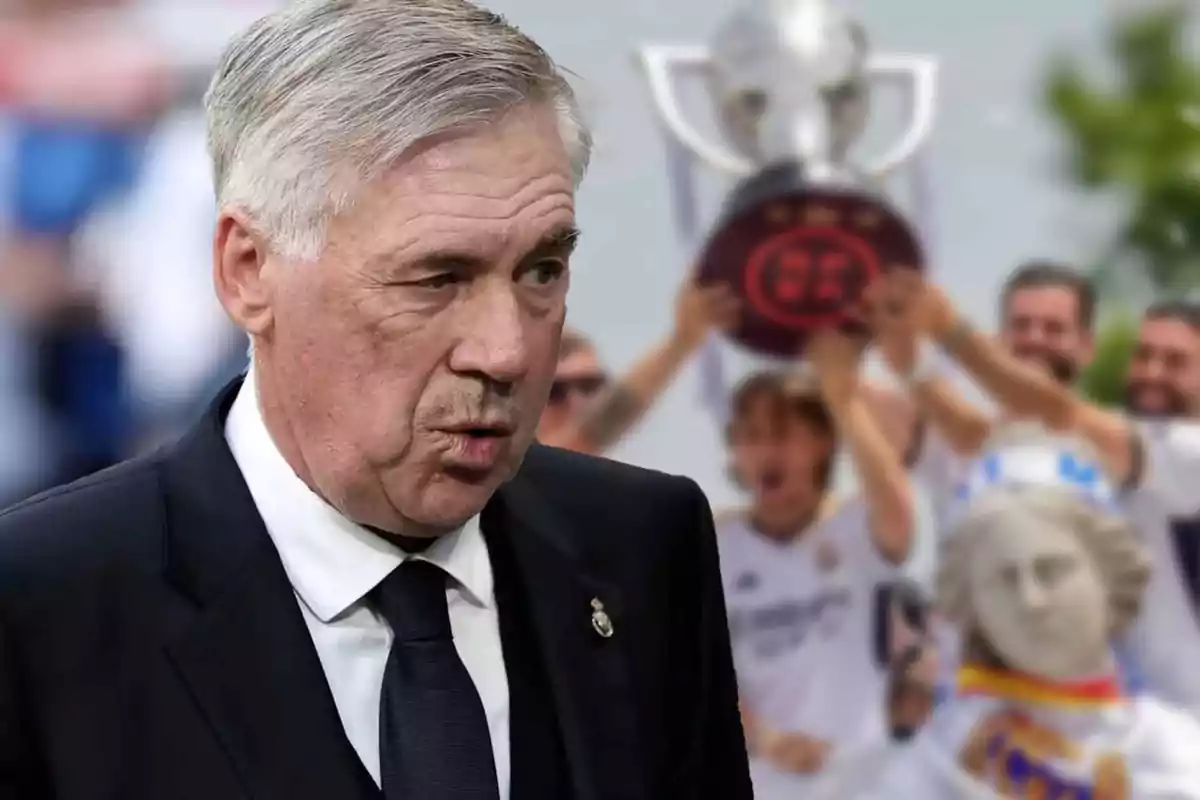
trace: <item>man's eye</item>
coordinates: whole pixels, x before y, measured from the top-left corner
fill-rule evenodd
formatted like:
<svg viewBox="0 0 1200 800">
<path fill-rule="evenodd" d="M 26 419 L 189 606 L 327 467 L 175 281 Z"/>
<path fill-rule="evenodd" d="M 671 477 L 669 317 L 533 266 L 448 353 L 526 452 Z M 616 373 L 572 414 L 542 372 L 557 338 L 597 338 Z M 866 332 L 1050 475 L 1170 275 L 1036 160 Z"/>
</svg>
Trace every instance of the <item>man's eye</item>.
<svg viewBox="0 0 1200 800">
<path fill-rule="evenodd" d="M 461 282 L 461 276 L 451 273 L 441 273 L 413 282 L 413 285 L 423 288 L 434 289 L 444 288 Z"/>
<path fill-rule="evenodd" d="M 545 260 L 536 263 L 523 272 L 520 276 L 521 281 L 537 286 L 549 286 L 562 277 L 566 270 L 566 264 L 558 260 Z"/>
</svg>

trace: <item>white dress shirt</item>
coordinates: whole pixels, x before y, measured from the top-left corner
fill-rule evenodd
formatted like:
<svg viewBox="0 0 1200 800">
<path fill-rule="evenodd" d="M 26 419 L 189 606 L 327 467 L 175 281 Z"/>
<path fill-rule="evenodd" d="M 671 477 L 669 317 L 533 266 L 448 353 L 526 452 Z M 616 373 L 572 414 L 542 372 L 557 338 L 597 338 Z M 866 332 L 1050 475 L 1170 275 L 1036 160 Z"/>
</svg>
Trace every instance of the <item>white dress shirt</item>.
<svg viewBox="0 0 1200 800">
<path fill-rule="evenodd" d="M 387 622 L 370 608 L 364 597 L 408 557 L 429 561 L 448 572 L 447 604 L 456 648 L 481 698 L 489 726 L 501 800 L 508 800 L 510 779 L 509 698 L 489 556 L 477 518 L 441 538 L 421 554 L 410 555 L 343 516 L 317 496 L 295 474 L 276 447 L 261 417 L 252 368 L 226 419 L 225 437 L 281 558 L 320 659 L 348 739 L 378 785 L 380 781 L 379 725 L 382 679 L 393 636 Z"/>
</svg>

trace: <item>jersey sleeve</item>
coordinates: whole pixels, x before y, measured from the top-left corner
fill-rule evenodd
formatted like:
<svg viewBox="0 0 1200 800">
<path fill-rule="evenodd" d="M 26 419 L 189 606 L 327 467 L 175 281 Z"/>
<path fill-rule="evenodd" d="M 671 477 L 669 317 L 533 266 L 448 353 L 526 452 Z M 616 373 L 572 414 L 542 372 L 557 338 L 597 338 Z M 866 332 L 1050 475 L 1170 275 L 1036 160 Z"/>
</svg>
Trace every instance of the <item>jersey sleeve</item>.
<svg viewBox="0 0 1200 800">
<path fill-rule="evenodd" d="M 842 501 L 838 508 L 824 521 L 823 527 L 830 546 L 834 547 L 849 567 L 867 583 L 876 583 L 893 579 L 899 575 L 899 569 L 879 552 L 871 533 L 869 512 L 865 499 L 860 495 L 855 495 Z"/>
<path fill-rule="evenodd" d="M 1188 421 L 1135 422 L 1135 431 L 1140 443 L 1142 452 L 1141 476 L 1135 491 L 1152 496 L 1165 507 L 1168 513 L 1194 513 L 1200 506 L 1200 497 L 1195 484 L 1196 475 L 1200 474 L 1200 423 Z"/>
</svg>

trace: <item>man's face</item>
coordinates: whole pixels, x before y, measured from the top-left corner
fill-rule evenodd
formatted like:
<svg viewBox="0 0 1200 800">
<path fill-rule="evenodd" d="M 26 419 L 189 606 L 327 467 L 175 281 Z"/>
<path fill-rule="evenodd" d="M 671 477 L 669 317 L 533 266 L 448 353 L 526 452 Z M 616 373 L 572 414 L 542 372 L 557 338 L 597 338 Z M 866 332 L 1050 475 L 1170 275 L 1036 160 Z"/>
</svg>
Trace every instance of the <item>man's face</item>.
<svg viewBox="0 0 1200 800">
<path fill-rule="evenodd" d="M 821 433 L 813 424 L 791 412 L 780 408 L 773 398 L 761 398 L 749 404 L 744 414 L 733 423 L 730 446 L 733 470 L 742 486 L 751 496 L 754 510 L 763 514 L 785 516 L 803 509 L 803 505 L 811 500 L 818 471 L 830 456 L 832 443 L 828 435 Z"/>
<path fill-rule="evenodd" d="M 1161 418 L 1179 417 L 1193 413 L 1200 395 L 1200 336 L 1186 322 L 1168 317 L 1144 319 L 1139 328 L 1138 342 L 1128 369 L 1126 391 L 1126 405 L 1129 411 L 1137 416 Z"/>
<path fill-rule="evenodd" d="M 395 532 L 438 532 L 458 525 L 479 512 L 497 487 L 514 473 L 532 439 L 553 379 L 564 315 L 575 220 L 571 166 L 552 111 L 529 107 L 475 134 L 436 139 L 416 148 L 329 226 L 326 248 L 317 264 L 291 263 L 269 256 L 260 271 L 268 300 L 271 324 L 258 334 L 256 357 L 266 405 L 277 404 L 305 478 L 326 500 L 357 522 Z"/>
<path fill-rule="evenodd" d="M 1010 668 L 1050 681 L 1071 681 L 1093 676 L 1103 667 L 1107 652 L 1108 608 L 1104 583 L 1093 562 L 1072 531 L 1016 508 L 987 522 L 990 529 L 979 533 L 969 566 L 974 605 L 982 634 Z"/>
<path fill-rule="evenodd" d="M 1081 325 L 1078 296 L 1072 288 L 1061 286 L 1035 286 L 1015 289 L 1009 296 L 1002 321 L 1001 341 L 1016 357 L 1044 368 L 1063 383 L 1071 383 L 1090 361 L 1093 353 L 1093 341 L 1089 331 Z"/>
<path fill-rule="evenodd" d="M 582 415 L 585 408 L 608 383 L 609 378 L 603 370 L 596 353 L 591 347 L 583 347 L 570 353 L 559 361 L 554 376 L 547 405 L 541 416 L 538 428 L 539 437 L 548 441 L 554 441 L 559 432 L 569 425 L 576 424 Z"/>
</svg>

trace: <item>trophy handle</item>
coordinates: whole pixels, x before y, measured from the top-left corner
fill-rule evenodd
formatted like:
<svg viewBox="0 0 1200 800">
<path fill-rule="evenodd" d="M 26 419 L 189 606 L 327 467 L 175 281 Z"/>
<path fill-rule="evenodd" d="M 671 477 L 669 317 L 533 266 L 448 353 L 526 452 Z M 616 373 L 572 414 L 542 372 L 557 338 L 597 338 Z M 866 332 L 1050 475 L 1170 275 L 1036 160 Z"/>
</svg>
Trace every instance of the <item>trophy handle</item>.
<svg viewBox="0 0 1200 800">
<path fill-rule="evenodd" d="M 696 130 L 681 109 L 675 89 L 674 77 L 678 73 L 704 74 L 708 70 L 710 61 L 708 49 L 702 46 L 649 45 L 638 49 L 638 59 L 646 74 L 654 107 L 661 122 L 675 139 L 696 157 L 719 171 L 739 177 L 754 173 L 754 164 L 748 159 L 725 146 L 713 143 Z M 867 166 L 867 172 L 873 177 L 885 177 L 910 160 L 927 143 L 933 130 L 936 110 L 938 65 L 935 59 L 923 55 L 876 54 L 867 58 L 866 71 L 874 79 L 880 81 L 900 81 L 909 91 L 909 125 L 897 143 Z"/>
<path fill-rule="evenodd" d="M 648 45 L 637 50 L 638 60 L 646 75 L 656 112 L 670 134 L 694 156 L 719 171 L 739 177 L 754 173 L 754 163 L 726 147 L 710 142 L 689 123 L 679 104 L 675 88 L 674 78 L 677 72 L 703 74 L 709 69 L 709 53 L 706 47 L 688 46 Z"/>
<path fill-rule="evenodd" d="M 934 126 L 937 94 L 938 64 L 934 58 L 920 55 L 880 54 L 869 56 L 865 70 L 871 78 L 881 81 L 900 81 L 908 90 L 908 101 L 910 109 L 908 127 L 895 145 L 867 165 L 867 173 L 876 178 L 885 177 L 912 159 L 929 140 Z"/>
</svg>

